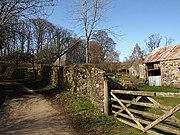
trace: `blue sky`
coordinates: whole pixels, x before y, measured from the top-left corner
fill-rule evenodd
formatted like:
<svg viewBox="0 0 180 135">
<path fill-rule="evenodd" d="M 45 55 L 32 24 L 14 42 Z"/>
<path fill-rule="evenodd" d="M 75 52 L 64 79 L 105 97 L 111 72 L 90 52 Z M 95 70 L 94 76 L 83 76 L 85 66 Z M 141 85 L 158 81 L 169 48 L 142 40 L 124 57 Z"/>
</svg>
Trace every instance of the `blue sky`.
<svg viewBox="0 0 180 135">
<path fill-rule="evenodd" d="M 120 52 L 120 60 L 122 61 L 124 57 L 128 56 L 131 54 L 134 47 L 137 42 L 142 49 L 146 49 L 144 40 L 148 38 L 150 35 L 159 33 L 162 37 L 169 37 L 175 40 L 172 44 L 176 44 L 180 43 L 180 0 L 112 0 L 109 6 L 109 10 L 104 15 L 105 17 L 103 21 L 99 23 L 97 29 L 103 29 L 110 28 L 115 33 L 123 36 L 118 39 L 114 38 L 115 42 L 117 43 L 116 48 L 117 51 Z M 71 30 L 78 34 L 78 37 L 82 35 L 81 29 L 77 25 L 72 19 L 71 14 L 72 9 L 73 11 L 73 4 L 78 0 L 59 0 L 58 6 L 54 7 L 53 14 L 47 19 L 55 24 Z M 161 44 L 164 45 L 164 39 Z"/>
</svg>

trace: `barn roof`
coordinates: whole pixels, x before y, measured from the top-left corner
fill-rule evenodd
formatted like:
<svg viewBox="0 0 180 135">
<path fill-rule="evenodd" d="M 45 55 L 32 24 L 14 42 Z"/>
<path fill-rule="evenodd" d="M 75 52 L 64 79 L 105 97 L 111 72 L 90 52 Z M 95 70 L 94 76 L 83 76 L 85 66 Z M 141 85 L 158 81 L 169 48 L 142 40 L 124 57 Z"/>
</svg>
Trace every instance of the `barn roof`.
<svg viewBox="0 0 180 135">
<path fill-rule="evenodd" d="M 144 63 L 150 63 L 154 62 L 167 61 L 171 60 L 180 59 L 180 44 L 172 46 L 167 46 L 154 49 L 149 55 L 145 58 Z"/>
<path fill-rule="evenodd" d="M 66 53 L 70 50 L 79 45 L 80 45 L 80 42 L 78 40 L 75 44 L 71 45 L 60 54 L 59 57 L 60 57 Z"/>
</svg>

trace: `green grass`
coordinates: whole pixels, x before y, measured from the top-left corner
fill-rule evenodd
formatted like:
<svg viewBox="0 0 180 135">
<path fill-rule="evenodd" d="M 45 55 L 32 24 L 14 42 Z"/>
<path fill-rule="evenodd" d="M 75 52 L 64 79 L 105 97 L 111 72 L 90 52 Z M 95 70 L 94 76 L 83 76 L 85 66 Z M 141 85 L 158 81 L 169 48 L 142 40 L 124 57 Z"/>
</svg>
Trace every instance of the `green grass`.
<svg viewBox="0 0 180 135">
<path fill-rule="evenodd" d="M 91 104 L 91 102 L 83 98 L 77 97 L 73 95 L 70 92 L 64 91 L 57 95 L 58 100 L 62 102 L 65 102 L 66 106 L 66 111 L 71 115 L 74 122 L 76 126 L 75 128 L 77 128 L 81 133 L 84 132 L 84 134 L 93 134 L 114 135 L 139 135 L 143 134 L 142 132 L 126 125 L 120 122 L 113 116 L 107 116 L 104 114 L 98 109 Z"/>
<path fill-rule="evenodd" d="M 92 105 L 91 102 L 83 98 L 74 96 L 70 92 L 66 91 L 63 91 L 59 94 L 57 94 L 57 98 L 59 101 L 59 103 L 65 104 L 66 112 L 68 112 L 70 115 L 73 122 L 73 124 L 78 131 L 82 134 L 83 133 L 87 135 L 89 134 L 94 135 L 144 135 L 144 133 L 134 128 L 128 126 L 120 122 L 113 116 L 108 116 L 104 115 L 101 111 Z M 138 90 L 144 91 L 163 92 L 179 92 L 180 90 L 180 89 L 175 88 L 155 87 L 148 86 L 144 85 L 137 85 L 134 87 Z M 176 98 L 162 98 L 156 97 L 155 100 L 164 105 L 174 106 L 180 103 L 180 99 Z M 47 87 L 49 86 L 46 86 L 47 83 L 36 81 L 38 82 L 29 81 L 25 84 L 31 87 L 38 87 L 39 89 L 39 86 Z M 162 112 L 158 109 L 153 109 L 151 108 L 147 110 L 147 111 L 158 114 L 162 114 Z M 180 119 L 180 114 L 179 112 L 175 114 L 176 118 Z"/>
<path fill-rule="evenodd" d="M 180 89 L 178 88 L 161 87 L 154 86 L 140 85 L 138 85 L 134 87 L 138 90 L 145 91 L 160 92 L 180 92 Z M 158 102 L 163 105 L 170 106 L 174 107 L 175 106 L 179 104 L 180 102 L 180 98 L 176 98 L 160 97 L 154 97 L 154 99 Z M 150 108 L 148 111 L 152 113 L 161 114 L 163 114 L 163 112 L 158 109 Z M 175 113 L 175 115 L 179 120 L 180 118 L 180 112 L 176 112 L 178 113 Z"/>
<path fill-rule="evenodd" d="M 141 132 L 138 131 L 140 130 L 135 130 L 134 128 L 130 128 L 129 130 L 128 128 L 128 131 L 118 134 L 119 135 L 145 135 L 145 133 Z"/>
<path fill-rule="evenodd" d="M 113 116 L 107 116 L 105 115 L 99 110 L 91 104 L 91 102 L 83 98 L 74 96 L 70 92 L 64 91 L 59 94 L 58 94 L 57 98 L 62 102 L 65 102 L 66 106 L 66 111 L 71 115 L 73 120 L 75 124 L 75 128 L 79 130 L 79 132 L 86 134 L 90 134 L 95 135 L 93 134 L 114 135 L 144 135 L 144 133 L 132 127 L 127 126 L 127 125 L 120 122 Z M 140 85 L 142 86 L 136 86 L 139 90 L 150 91 L 154 90 L 152 91 L 171 92 L 179 92 L 179 89 L 171 88 L 152 87 L 148 86 L 144 86 Z M 180 100 L 177 98 L 162 98 L 156 97 L 155 100 L 164 105 L 174 106 L 180 103 Z M 155 109 L 149 108 L 147 111 L 158 114 L 163 114 L 159 109 Z M 179 119 L 180 118 L 180 114 L 179 112 L 174 115 Z"/>
<path fill-rule="evenodd" d="M 160 92 L 180 92 L 180 88 L 172 88 L 166 87 L 154 86 L 140 85 L 135 85 L 137 86 L 133 86 L 138 90 L 145 91 Z"/>
<path fill-rule="evenodd" d="M 180 92 L 180 89 L 179 88 L 175 88 L 161 87 L 153 86 L 139 85 L 140 86 L 135 86 L 136 89 L 141 91 L 145 91 L 160 92 L 173 92 L 177 93 L 175 92 Z M 161 97 L 157 97 L 153 98 L 155 99 L 160 103 L 165 105 L 174 106 L 178 104 L 179 102 L 180 104 L 180 100 L 179 98 L 175 98 Z"/>
</svg>

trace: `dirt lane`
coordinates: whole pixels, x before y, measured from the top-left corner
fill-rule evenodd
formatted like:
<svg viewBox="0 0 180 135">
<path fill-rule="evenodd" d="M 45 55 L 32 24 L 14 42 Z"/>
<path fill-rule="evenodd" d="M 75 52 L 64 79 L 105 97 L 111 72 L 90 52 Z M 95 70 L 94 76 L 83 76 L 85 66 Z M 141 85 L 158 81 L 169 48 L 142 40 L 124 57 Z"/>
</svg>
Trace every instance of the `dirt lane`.
<svg viewBox="0 0 180 135">
<path fill-rule="evenodd" d="M 11 86 L 7 89 L 7 87 L 6 87 L 5 91 L 9 94 L 5 102 L 0 109 L 0 134 L 3 135 L 57 135 L 75 135 L 76 133 L 74 129 L 72 127 L 70 123 L 66 114 L 65 115 L 63 111 L 56 110 L 52 107 L 50 102 L 45 99 L 42 95 L 34 93 L 33 90 L 31 90 L 25 87 L 18 83 L 13 82 L 8 85 L 8 81 L 6 86 Z M 0 82 L 0 89 L 2 90 L 4 83 Z"/>
</svg>

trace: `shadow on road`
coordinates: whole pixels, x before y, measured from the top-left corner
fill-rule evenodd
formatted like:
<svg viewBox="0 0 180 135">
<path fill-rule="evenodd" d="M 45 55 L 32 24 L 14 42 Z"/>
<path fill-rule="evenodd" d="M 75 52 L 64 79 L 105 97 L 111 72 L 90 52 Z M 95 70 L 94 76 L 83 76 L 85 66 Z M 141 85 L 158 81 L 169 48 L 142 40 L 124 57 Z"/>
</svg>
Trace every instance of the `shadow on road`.
<svg viewBox="0 0 180 135">
<path fill-rule="evenodd" d="M 18 98 L 19 98 L 25 95 L 32 95 L 33 93 L 28 91 L 21 86 L 23 85 L 20 85 L 20 83 L 13 81 L 8 80 L 6 81 L 7 80 L 2 81 L 1 79 L 0 86 L 0 108 L 7 98 L 9 99 Z"/>
<path fill-rule="evenodd" d="M 0 134 L 4 134 L 22 135 L 26 134 L 27 135 L 40 135 L 49 134 L 70 135 L 74 135 L 76 134 L 76 130 L 74 130 L 73 125 L 65 113 L 64 114 L 63 108 L 60 108 L 60 110 L 56 110 L 52 105 L 51 102 L 44 97 L 46 94 L 48 95 L 52 93 L 52 89 L 48 90 L 43 89 L 32 89 L 26 85 L 22 82 L 8 81 L 1 81 L 0 84 L 0 93 L 2 101 L 2 103 L 4 102 L 0 109 Z"/>
</svg>

